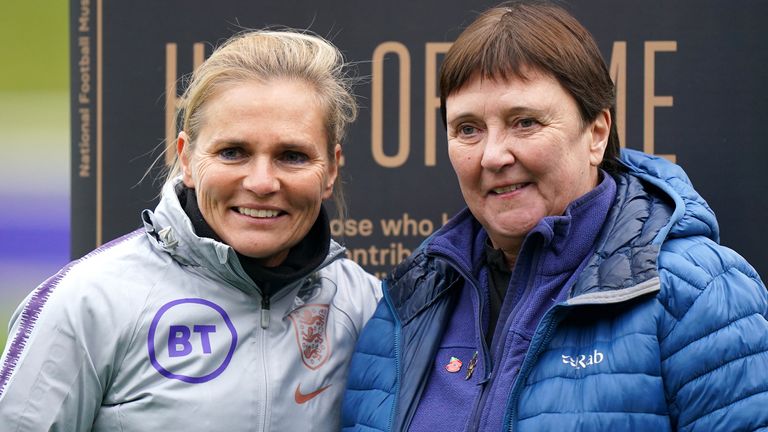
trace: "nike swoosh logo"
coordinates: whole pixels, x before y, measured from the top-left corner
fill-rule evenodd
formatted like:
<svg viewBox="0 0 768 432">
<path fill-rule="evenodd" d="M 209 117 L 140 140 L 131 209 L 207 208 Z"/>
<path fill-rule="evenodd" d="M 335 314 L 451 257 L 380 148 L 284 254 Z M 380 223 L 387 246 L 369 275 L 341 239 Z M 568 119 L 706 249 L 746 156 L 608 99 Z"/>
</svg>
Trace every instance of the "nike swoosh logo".
<svg viewBox="0 0 768 432">
<path fill-rule="evenodd" d="M 305 394 L 300 391 L 300 383 L 296 388 L 294 397 L 297 404 L 303 404 L 314 398 L 327 389 L 331 386 L 331 384 L 327 385 L 316 390 L 310 393 Z"/>
</svg>

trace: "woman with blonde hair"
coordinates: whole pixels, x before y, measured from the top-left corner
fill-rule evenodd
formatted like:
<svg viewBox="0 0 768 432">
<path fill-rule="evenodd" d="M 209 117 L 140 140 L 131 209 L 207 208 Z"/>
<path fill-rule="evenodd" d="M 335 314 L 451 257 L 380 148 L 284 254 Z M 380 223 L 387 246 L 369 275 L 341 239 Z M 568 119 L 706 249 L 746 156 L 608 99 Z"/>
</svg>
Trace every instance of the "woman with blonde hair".
<svg viewBox="0 0 768 432">
<path fill-rule="evenodd" d="M 182 100 L 177 163 L 169 174 L 157 209 L 141 213 L 142 228 L 101 247 L 67 266 L 37 288 L 18 308 L 12 320 L 11 336 L 0 363 L 0 422 L 6 430 L 105 431 L 194 430 L 337 430 L 348 363 L 358 333 L 373 312 L 380 294 L 377 280 L 344 256 L 344 248 L 330 238 L 329 219 L 321 203 L 337 190 L 342 138 L 348 125 L 355 118 L 356 109 L 341 53 L 323 38 L 292 31 L 250 31 L 234 37 L 217 49 L 193 74 Z"/>
</svg>

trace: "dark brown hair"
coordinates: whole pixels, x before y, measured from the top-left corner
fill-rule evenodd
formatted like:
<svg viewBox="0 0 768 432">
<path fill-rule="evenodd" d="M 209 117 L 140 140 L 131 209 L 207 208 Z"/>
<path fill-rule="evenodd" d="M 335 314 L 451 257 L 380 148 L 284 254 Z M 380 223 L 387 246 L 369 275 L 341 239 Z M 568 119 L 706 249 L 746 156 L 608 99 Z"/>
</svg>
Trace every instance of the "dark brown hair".
<svg viewBox="0 0 768 432">
<path fill-rule="evenodd" d="M 441 117 L 446 124 L 446 100 L 448 96 L 459 90 L 476 76 L 489 79 L 527 78 L 525 72 L 541 72 L 553 76 L 576 101 L 585 125 L 595 120 L 604 109 L 609 109 L 612 121 L 610 133 L 601 168 L 612 173 L 618 171 L 620 166 L 618 160 L 620 145 L 615 122 L 615 89 L 607 67 L 591 34 L 570 14 L 562 8 L 551 3 L 539 1 L 514 1 L 501 4 L 484 12 L 461 33 L 446 55 L 441 70 L 440 83 Z"/>
</svg>

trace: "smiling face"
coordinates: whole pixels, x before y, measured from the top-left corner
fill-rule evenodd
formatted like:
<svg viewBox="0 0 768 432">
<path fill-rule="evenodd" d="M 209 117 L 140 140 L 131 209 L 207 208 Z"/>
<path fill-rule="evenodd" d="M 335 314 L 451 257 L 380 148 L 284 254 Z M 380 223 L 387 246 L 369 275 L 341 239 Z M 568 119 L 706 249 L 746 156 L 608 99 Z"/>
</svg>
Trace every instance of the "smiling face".
<svg viewBox="0 0 768 432">
<path fill-rule="evenodd" d="M 192 144 L 185 132 L 181 133 L 177 144 L 182 167 L 184 184 L 195 190 L 201 213 L 214 232 L 226 243 L 243 255 L 260 259 L 262 264 L 269 267 L 281 264 L 292 247 L 305 237 L 318 217 L 322 201 L 331 196 L 341 150 L 339 144 L 334 147 L 334 160 L 329 160 L 327 135 L 324 124 L 324 112 L 311 86 L 303 81 L 280 79 L 262 83 L 254 81 L 238 82 L 223 88 L 202 106 L 203 116 L 198 136 Z"/>
<path fill-rule="evenodd" d="M 610 127 L 610 115 L 606 109 L 593 122 L 584 125 L 576 102 L 552 76 L 527 70 L 527 80 L 515 77 L 505 80 L 474 78 L 446 98 L 447 128 L 449 157 L 457 175 L 463 196 L 470 210 L 488 232 L 493 246 L 504 250 L 508 257 L 516 255 L 526 234 L 545 216 L 561 215 L 570 202 L 594 188 L 598 180 L 598 166 L 602 159 Z"/>
</svg>

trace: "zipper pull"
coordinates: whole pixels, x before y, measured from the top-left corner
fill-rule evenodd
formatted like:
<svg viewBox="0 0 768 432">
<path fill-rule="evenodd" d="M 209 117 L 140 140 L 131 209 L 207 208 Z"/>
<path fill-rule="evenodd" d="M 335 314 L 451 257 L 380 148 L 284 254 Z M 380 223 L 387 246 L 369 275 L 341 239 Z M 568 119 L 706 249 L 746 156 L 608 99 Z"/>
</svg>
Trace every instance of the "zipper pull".
<svg viewBox="0 0 768 432">
<path fill-rule="evenodd" d="M 270 320 L 270 300 L 268 296 L 262 296 L 261 323 L 261 327 L 264 329 L 268 328 Z"/>
<path fill-rule="evenodd" d="M 471 377 L 475 369 L 476 363 L 477 363 L 478 351 L 475 351 L 468 365 L 466 374 L 465 379 L 465 380 L 469 380 Z"/>
</svg>

